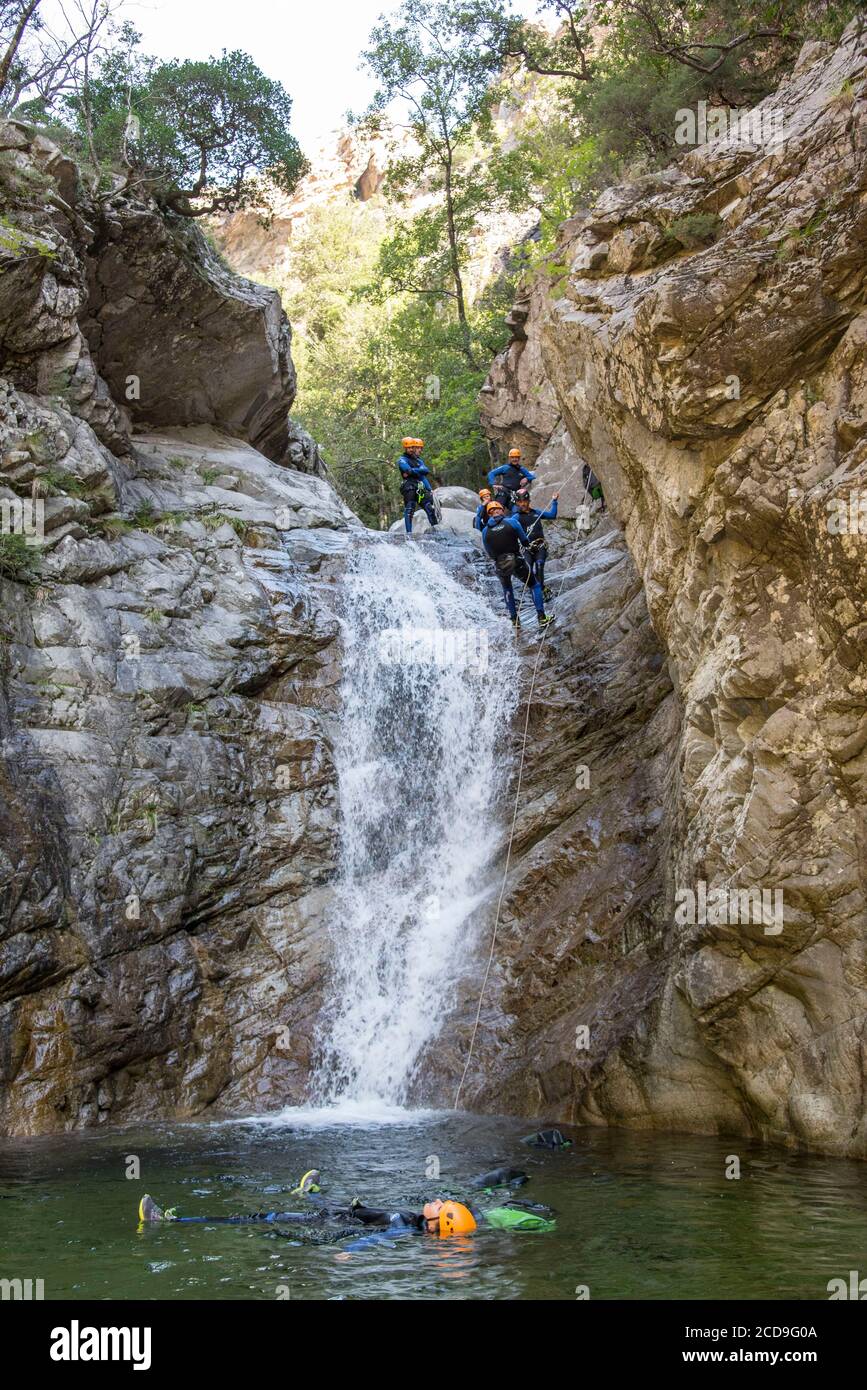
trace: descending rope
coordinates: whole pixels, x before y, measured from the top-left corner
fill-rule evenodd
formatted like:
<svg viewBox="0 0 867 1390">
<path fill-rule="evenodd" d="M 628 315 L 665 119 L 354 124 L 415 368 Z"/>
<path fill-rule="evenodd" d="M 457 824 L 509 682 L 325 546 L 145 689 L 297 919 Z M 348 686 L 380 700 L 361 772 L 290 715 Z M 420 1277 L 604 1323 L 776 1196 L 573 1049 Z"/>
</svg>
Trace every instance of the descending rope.
<svg viewBox="0 0 867 1390">
<path fill-rule="evenodd" d="M 468 1051 L 462 1075 L 455 1096 L 453 1109 L 457 1109 L 472 1057 L 486 988 L 494 956 L 501 911 L 507 884 L 520 800 L 531 705 L 540 660 L 548 630 L 547 626 L 543 631 L 539 642 L 528 694 L 521 744 L 521 749 L 513 815 L 509 835 L 503 874 L 494 920 L 489 954 L 482 983 Z M 559 596 L 573 557 L 579 544 L 577 539 L 570 552 L 566 566 L 560 578 Z M 585 505 L 589 484 L 588 477 L 581 506 Z M 577 465 L 567 480 L 566 486 L 578 470 Z M 529 580 L 529 575 L 521 595 L 522 600 Z"/>
</svg>

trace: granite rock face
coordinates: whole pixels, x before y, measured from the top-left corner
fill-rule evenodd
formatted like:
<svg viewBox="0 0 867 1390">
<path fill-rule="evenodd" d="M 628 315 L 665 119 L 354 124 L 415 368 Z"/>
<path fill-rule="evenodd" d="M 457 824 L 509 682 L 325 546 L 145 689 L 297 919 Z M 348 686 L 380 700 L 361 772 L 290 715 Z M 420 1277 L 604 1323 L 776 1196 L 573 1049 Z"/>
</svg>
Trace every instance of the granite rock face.
<svg viewBox="0 0 867 1390">
<path fill-rule="evenodd" d="M 0 127 L 0 177 L 7 200 L 0 226 L 0 796 L 0 1128 L 28 1135 L 109 1122 L 270 1108 L 303 1096 L 324 968 L 337 821 L 330 733 L 338 677 L 339 615 L 332 608 L 333 585 L 357 522 L 329 486 L 316 444 L 286 417 L 295 390 L 287 324 L 276 296 L 220 268 L 198 233 L 122 197 L 93 205 L 69 160 L 28 128 L 11 121 Z M 40 558 L 30 583 L 21 550 Z"/>
<path fill-rule="evenodd" d="M 245 440 L 277 462 L 299 463 L 288 455 L 293 441 L 287 416 L 297 389 L 290 348 L 291 332 L 276 292 L 238 277 L 220 261 L 196 226 L 182 218 L 163 214 L 154 203 L 120 192 L 96 202 L 83 186 L 77 167 L 43 136 L 18 121 L 0 122 L 0 189 L 4 210 L 0 236 L 0 371 L 20 389 L 43 396 L 57 396 L 72 412 L 92 425 L 99 438 L 119 455 L 126 451 L 131 424 L 150 427 L 207 423 Z"/>
<path fill-rule="evenodd" d="M 864 1093 L 867 1016 L 867 520 L 867 132 L 864 45 L 853 25 L 835 52 L 810 44 L 789 80 L 758 109 L 760 139 L 720 139 L 689 153 L 676 167 L 606 193 L 592 212 L 565 224 L 556 260 L 568 268 L 559 282 L 540 278 L 515 314 L 515 339 L 494 367 L 481 403 L 492 436 L 502 438 L 524 421 L 524 443 L 540 457 L 565 428 L 576 460 L 591 462 L 632 556 L 670 685 L 633 667 L 626 739 L 605 738 L 604 716 L 588 749 L 583 719 L 620 692 L 624 670 L 605 671 L 611 631 L 592 641 L 583 624 L 595 620 L 596 597 L 579 602 L 580 626 L 554 632 L 530 714 L 540 737 L 529 771 L 539 818 L 550 797 L 554 827 L 539 826 L 511 875 L 499 951 L 501 1007 L 482 1052 L 491 1070 L 469 1087 L 468 1103 L 545 1112 L 565 1120 L 736 1133 L 867 1157 Z M 564 744 L 591 768 L 590 794 L 560 822 L 567 774 L 558 770 Z M 556 718 L 562 681 L 577 680 L 576 702 Z M 568 650 L 583 652 L 578 674 L 563 662 Z"/>
<path fill-rule="evenodd" d="M 330 587 L 353 521 L 325 482 L 276 466 L 245 444 L 203 426 L 134 436 L 130 458 L 116 461 L 83 423 L 59 414 L 56 435 L 71 442 L 58 462 L 80 481 L 75 519 L 48 532 L 37 586 L 2 581 L 3 639 L 0 645 L 0 844 L 0 961 L 0 1124 L 14 1132 L 41 1132 L 107 1121 L 196 1113 L 208 1106 L 240 1111 L 302 1096 L 325 953 L 323 915 L 329 901 L 337 821 L 328 723 L 334 711 L 339 622 L 329 605 Z M 20 395 L 14 400 L 24 443 L 33 426 L 45 431 L 46 407 Z M 110 515 L 90 507 L 91 489 L 114 502 Z"/>
</svg>

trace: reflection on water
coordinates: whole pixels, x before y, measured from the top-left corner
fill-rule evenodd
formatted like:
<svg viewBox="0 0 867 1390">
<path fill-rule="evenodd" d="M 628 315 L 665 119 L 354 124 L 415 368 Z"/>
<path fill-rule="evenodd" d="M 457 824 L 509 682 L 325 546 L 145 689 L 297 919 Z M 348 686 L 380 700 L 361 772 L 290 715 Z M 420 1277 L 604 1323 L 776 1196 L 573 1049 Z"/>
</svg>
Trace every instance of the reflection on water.
<svg viewBox="0 0 867 1390">
<path fill-rule="evenodd" d="M 827 1281 L 864 1267 L 867 1242 L 867 1170 L 861 1165 L 770 1151 L 735 1141 L 597 1130 L 572 1130 L 573 1148 L 556 1153 L 525 1148 L 519 1142 L 528 1122 L 463 1115 L 398 1115 L 402 1123 L 334 1124 L 333 1116 L 290 1110 L 280 1117 L 235 1124 L 177 1126 L 40 1140 L 0 1141 L 0 1278 L 44 1278 L 46 1299 L 413 1299 L 574 1299 L 581 1284 L 596 1298 L 827 1298 Z M 439 1191 L 461 1197 L 474 1174 L 500 1164 L 523 1165 L 532 1181 L 517 1195 L 548 1203 L 557 1209 L 557 1231 L 542 1235 L 487 1229 L 447 1240 L 412 1233 L 360 1251 L 344 1252 L 340 1245 L 304 1246 L 265 1226 L 137 1225 L 137 1204 L 143 1190 L 186 1215 L 221 1215 L 297 1204 L 287 1193 L 303 1172 L 315 1165 L 335 1200 L 359 1195 L 373 1205 L 416 1208 Z M 727 1155 L 740 1155 L 742 1178 L 726 1180 Z M 424 1176 L 432 1155 L 440 1161 L 440 1184 Z M 125 1178 L 137 1158 L 141 1180 Z"/>
</svg>

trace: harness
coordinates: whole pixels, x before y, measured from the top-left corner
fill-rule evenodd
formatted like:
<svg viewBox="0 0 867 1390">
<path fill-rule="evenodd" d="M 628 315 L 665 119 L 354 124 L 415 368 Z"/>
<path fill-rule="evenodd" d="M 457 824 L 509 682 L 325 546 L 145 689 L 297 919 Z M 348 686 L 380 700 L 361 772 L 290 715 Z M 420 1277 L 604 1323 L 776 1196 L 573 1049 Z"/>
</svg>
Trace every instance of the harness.
<svg viewBox="0 0 867 1390">
<path fill-rule="evenodd" d="M 541 516 L 532 512 L 524 513 L 518 510 L 517 514 L 523 525 L 528 538 L 528 548 L 535 551 L 541 548 L 544 544 L 544 533 L 541 523 Z M 525 516 L 529 520 L 529 524 L 524 520 Z"/>
</svg>

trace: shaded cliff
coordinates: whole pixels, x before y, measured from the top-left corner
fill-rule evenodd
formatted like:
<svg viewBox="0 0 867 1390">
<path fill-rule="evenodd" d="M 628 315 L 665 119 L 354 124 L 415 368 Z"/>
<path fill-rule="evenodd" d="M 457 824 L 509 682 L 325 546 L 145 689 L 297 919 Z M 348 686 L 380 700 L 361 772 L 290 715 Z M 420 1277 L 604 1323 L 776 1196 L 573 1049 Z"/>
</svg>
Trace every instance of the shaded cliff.
<svg viewBox="0 0 867 1390">
<path fill-rule="evenodd" d="M 493 1108 L 543 1109 L 562 1119 L 750 1134 L 864 1157 L 867 1153 L 864 1094 L 867 993 L 865 553 L 867 465 L 865 50 L 854 24 L 834 52 L 808 44 L 788 82 L 762 105 L 780 114 L 765 142 L 715 141 L 688 154 L 676 167 L 607 192 L 592 211 L 564 225 L 553 273 L 539 278 L 513 313 L 513 342 L 495 364 L 480 403 L 492 438 L 519 437 L 542 470 L 591 462 L 631 554 L 608 626 L 597 627 L 598 584 L 583 603 L 574 577 L 537 684 L 526 810 L 499 943 L 495 1010 L 467 1101 Z M 636 637 L 612 641 L 647 606 L 654 634 L 636 666 Z M 757 921 L 737 892 L 767 892 L 782 911 Z M 570 785 L 576 761 L 591 765 L 590 789 L 579 806 Z M 604 552 L 597 537 L 579 547 L 577 564 L 593 566 Z M 713 912 L 700 911 L 701 887 L 728 890 Z M 559 690 L 575 684 L 575 705 L 560 706 Z M 622 684 L 632 698 L 611 710 Z"/>
</svg>

